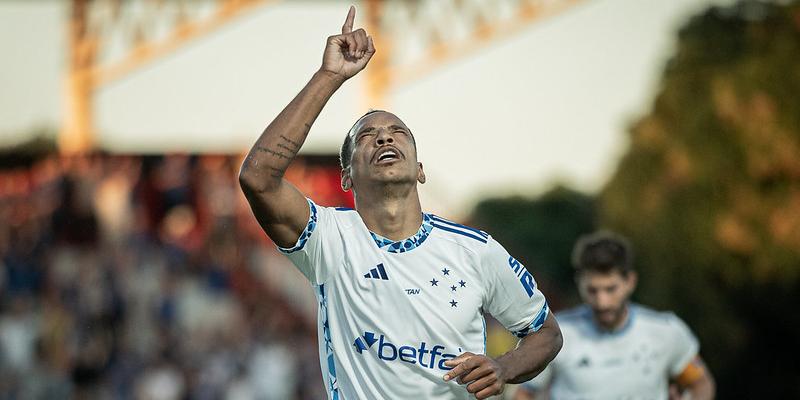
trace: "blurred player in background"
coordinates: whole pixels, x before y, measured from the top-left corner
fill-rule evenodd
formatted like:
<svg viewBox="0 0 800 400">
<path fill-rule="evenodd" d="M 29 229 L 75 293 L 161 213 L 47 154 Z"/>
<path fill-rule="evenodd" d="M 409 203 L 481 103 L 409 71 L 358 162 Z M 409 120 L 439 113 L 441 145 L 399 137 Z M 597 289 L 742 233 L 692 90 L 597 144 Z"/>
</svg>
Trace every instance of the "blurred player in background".
<svg viewBox="0 0 800 400">
<path fill-rule="evenodd" d="M 579 293 L 586 304 L 558 314 L 565 343 L 563 349 L 551 364 L 534 380 L 521 385 L 516 394 L 515 400 L 541 399 L 678 399 L 685 395 L 694 400 L 713 399 L 715 390 L 714 381 L 699 355 L 699 343 L 685 323 L 672 313 L 654 311 L 628 301 L 636 286 L 637 276 L 633 268 L 633 256 L 627 240 L 613 233 L 602 231 L 579 239 L 573 251 L 573 261 Z"/>
<path fill-rule="evenodd" d="M 557 353 L 562 343 L 559 328 L 532 276 L 487 233 L 422 212 L 416 184 L 426 182 L 422 164 L 417 161 L 416 141 L 409 129 L 396 115 L 383 111 L 371 111 L 359 119 L 347 134 L 341 153 L 343 190 L 353 190 L 356 210 L 327 208 L 313 203 L 282 177 L 299 150 L 312 125 L 329 98 L 347 80 L 362 70 L 376 51 L 372 40 L 363 29 L 352 30 L 356 11 L 351 6 L 340 35 L 329 36 L 319 71 L 260 136 L 242 164 L 239 181 L 261 227 L 314 286 L 319 302 L 319 342 L 320 360 L 330 399 L 450 399 L 485 398 L 502 392 L 505 382 L 518 383 L 537 375 Z M 488 312 L 521 339 L 517 348 L 495 359 L 485 356 L 485 324 L 482 311 Z"/>
</svg>

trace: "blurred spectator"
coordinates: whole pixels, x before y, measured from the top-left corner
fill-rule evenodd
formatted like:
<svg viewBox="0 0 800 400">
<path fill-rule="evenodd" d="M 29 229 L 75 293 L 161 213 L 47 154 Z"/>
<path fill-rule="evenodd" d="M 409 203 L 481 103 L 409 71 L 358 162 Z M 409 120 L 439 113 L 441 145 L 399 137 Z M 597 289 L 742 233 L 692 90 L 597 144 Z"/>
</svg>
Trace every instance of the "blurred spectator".
<svg viewBox="0 0 800 400">
<path fill-rule="evenodd" d="M 236 182 L 238 159 L 228 156 L 112 156 L 96 154 L 66 157 L 48 156 L 29 167 L 0 171 L 0 398 L 38 399 L 101 398 L 126 399 L 316 399 L 324 397 L 316 351 L 315 302 L 309 288 L 277 252 L 250 216 Z M 296 173 L 325 194 L 338 184 L 337 161 L 333 157 L 327 165 L 319 159 L 308 165 L 298 164 Z M 329 196 L 328 205 L 353 205 L 338 192 Z"/>
<path fill-rule="evenodd" d="M 32 311 L 32 301 L 28 295 L 18 295 L 11 298 L 8 312 L 0 316 L 0 353 L 2 357 L 2 365 L 7 368 L 20 373 L 25 373 L 32 369 L 35 361 L 36 339 L 39 333 L 39 322 L 36 316 Z"/>
</svg>

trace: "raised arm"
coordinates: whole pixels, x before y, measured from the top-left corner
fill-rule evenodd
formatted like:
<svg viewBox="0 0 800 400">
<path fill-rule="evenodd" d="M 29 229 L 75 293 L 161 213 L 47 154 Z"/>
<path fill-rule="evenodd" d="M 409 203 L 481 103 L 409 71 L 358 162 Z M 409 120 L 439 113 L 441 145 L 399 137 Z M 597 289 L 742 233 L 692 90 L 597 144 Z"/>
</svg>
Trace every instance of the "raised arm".
<svg viewBox="0 0 800 400">
<path fill-rule="evenodd" d="M 292 247 L 305 227 L 309 217 L 309 210 L 304 195 L 283 177 L 285 172 L 304 142 L 313 123 L 329 99 L 346 80 L 360 72 L 368 63 L 375 51 L 372 40 L 363 29 L 353 30 L 356 9 L 351 6 L 340 34 L 328 37 L 321 67 L 299 93 L 266 128 L 250 150 L 241 167 L 239 179 L 243 191 L 260 225 L 275 243 L 282 247 Z"/>
</svg>

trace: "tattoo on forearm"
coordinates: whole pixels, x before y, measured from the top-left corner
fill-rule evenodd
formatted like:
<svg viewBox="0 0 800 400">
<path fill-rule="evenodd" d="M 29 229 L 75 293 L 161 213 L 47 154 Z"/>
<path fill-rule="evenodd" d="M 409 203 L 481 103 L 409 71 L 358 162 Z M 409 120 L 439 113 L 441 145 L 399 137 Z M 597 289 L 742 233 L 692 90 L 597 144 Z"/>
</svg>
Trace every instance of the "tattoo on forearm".
<svg viewBox="0 0 800 400">
<path fill-rule="evenodd" d="M 300 143 L 297 142 L 290 139 L 283 135 L 280 135 L 280 138 L 292 145 L 292 149 L 293 151 L 297 151 L 301 147 Z M 307 124 L 306 125 L 307 129 L 309 129 L 311 125 Z"/>
<path fill-rule="evenodd" d="M 256 150 L 267 153 L 277 158 L 282 159 L 286 159 L 288 160 L 292 158 L 293 154 L 292 155 L 288 155 L 281 152 L 270 149 L 261 146 L 257 146 Z"/>
<path fill-rule="evenodd" d="M 270 171 L 270 177 L 282 179 L 290 162 L 296 155 L 300 148 L 302 143 L 293 140 L 283 135 L 279 135 L 279 142 L 274 145 L 269 147 L 259 146 L 255 146 L 255 150 L 259 152 L 266 153 L 279 160 L 276 165 L 267 167 Z M 258 164 L 258 160 L 252 154 L 248 156 L 249 161 L 253 163 L 254 166 Z M 307 134 L 310 124 L 305 124 Z"/>
<path fill-rule="evenodd" d="M 287 150 L 290 154 L 295 155 L 297 151 L 296 149 L 286 145 L 279 143 L 278 142 L 277 147 Z"/>
</svg>

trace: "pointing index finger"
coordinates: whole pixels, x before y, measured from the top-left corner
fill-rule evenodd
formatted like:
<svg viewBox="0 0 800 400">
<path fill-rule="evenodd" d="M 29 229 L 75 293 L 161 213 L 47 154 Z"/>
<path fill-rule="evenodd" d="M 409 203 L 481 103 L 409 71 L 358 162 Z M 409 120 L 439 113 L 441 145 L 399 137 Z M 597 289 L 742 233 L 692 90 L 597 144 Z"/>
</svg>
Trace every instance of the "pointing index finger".
<svg viewBox="0 0 800 400">
<path fill-rule="evenodd" d="M 342 34 L 346 34 L 351 32 L 354 24 L 355 12 L 355 7 L 351 5 L 348 12 L 345 23 L 342 27 Z"/>
<path fill-rule="evenodd" d="M 454 359 L 448 360 L 444 364 L 453 368 L 443 376 L 443 380 L 448 381 L 454 379 L 466 372 L 468 369 L 464 363 L 471 358 L 472 358 L 473 354 L 469 353 L 465 353 Z"/>
</svg>

